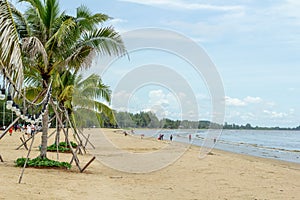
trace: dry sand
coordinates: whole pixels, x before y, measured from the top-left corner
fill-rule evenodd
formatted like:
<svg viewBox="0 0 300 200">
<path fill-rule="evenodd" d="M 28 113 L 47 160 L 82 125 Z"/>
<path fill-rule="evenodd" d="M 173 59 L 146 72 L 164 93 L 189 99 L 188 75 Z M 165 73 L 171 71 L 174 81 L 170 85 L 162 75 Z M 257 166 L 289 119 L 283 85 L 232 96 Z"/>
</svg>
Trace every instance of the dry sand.
<svg viewBox="0 0 300 200">
<path fill-rule="evenodd" d="M 176 145 L 181 148 L 179 144 L 171 145 L 166 141 L 157 141 L 153 139 L 141 139 L 136 136 L 125 136 L 114 130 L 105 129 L 104 132 L 97 129 L 84 130 L 93 136 L 102 132 L 116 146 L 125 150 L 124 152 L 112 152 L 112 149 L 94 139 L 97 150 L 89 150 L 95 154 L 97 158 L 87 169 L 84 173 L 79 173 L 74 163 L 71 170 L 40 169 L 26 168 L 21 185 L 17 183 L 21 172 L 21 168 L 14 167 L 14 160 L 19 157 L 26 157 L 27 151 L 23 148 L 15 150 L 20 144 L 21 133 L 13 133 L 13 136 L 6 135 L 0 142 L 0 154 L 4 160 L 4 164 L 0 162 L 0 199 L 109 199 L 178 199 L 183 200 L 188 199 L 192 200 L 199 199 L 242 199 L 261 200 L 266 199 L 270 200 L 277 199 L 300 199 L 300 165 L 291 163 L 236 154 L 215 150 L 204 159 L 199 159 L 199 147 L 190 147 L 179 159 L 162 169 L 148 173 L 131 173 L 119 171 L 103 164 L 99 160 L 109 157 L 117 162 L 125 162 L 121 160 L 130 152 L 134 155 L 142 154 L 146 157 L 154 153 L 162 153 L 171 146 L 176 153 Z M 34 158 L 39 154 L 38 149 L 41 133 L 36 137 L 30 158 Z M 79 157 L 82 166 L 92 158 L 93 154 L 87 154 Z M 71 154 L 59 154 L 59 161 L 70 161 Z M 56 159 L 56 153 L 48 153 L 49 158 Z M 154 160 L 153 163 L 165 162 L 163 155 L 161 159 Z M 137 163 L 143 169 L 146 163 Z M 50 145 L 55 137 L 51 137 Z M 126 162 L 119 166 L 127 166 Z"/>
</svg>

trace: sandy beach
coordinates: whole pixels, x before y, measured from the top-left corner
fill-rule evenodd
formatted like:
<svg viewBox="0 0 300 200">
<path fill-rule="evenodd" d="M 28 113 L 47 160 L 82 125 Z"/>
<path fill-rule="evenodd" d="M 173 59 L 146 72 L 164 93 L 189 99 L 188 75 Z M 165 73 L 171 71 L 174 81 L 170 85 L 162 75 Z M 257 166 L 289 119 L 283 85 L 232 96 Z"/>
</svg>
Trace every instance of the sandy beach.
<svg viewBox="0 0 300 200">
<path fill-rule="evenodd" d="M 229 199 L 263 200 L 286 199 L 300 199 L 300 165 L 291 163 L 236 154 L 215 150 L 209 155 L 203 159 L 198 159 L 200 147 L 190 146 L 183 153 L 175 150 L 181 148 L 180 144 L 171 145 L 169 141 L 158 141 L 154 139 L 146 138 L 142 139 L 138 136 L 130 135 L 124 136 L 121 131 L 109 129 L 85 129 L 85 134 L 91 134 L 91 139 L 95 144 L 97 150 L 90 149 L 87 154 L 78 156 L 82 167 L 95 155 L 97 159 L 88 167 L 84 173 L 80 173 L 73 162 L 71 170 L 40 169 L 26 168 L 21 184 L 18 184 L 21 168 L 14 167 L 14 160 L 19 157 L 26 157 L 27 151 L 23 147 L 19 150 L 15 150 L 21 143 L 20 139 L 21 133 L 15 133 L 11 136 L 7 135 L 0 141 L 0 154 L 4 161 L 0 166 L 0 199 L 111 199 L 129 200 L 138 199 L 186 199 L 190 200 L 203 199 Z M 150 161 L 145 159 L 145 163 L 134 163 L 142 171 L 137 171 L 130 167 L 130 163 L 124 163 L 127 157 L 134 156 L 147 157 L 151 155 L 155 160 Z M 39 154 L 38 147 L 40 143 L 41 132 L 35 138 L 30 158 L 34 158 Z M 100 141 L 98 136 L 100 132 L 107 140 L 121 151 L 117 153 Z M 169 158 L 163 156 L 168 149 L 172 150 L 171 156 L 180 156 L 170 163 L 164 163 Z M 69 162 L 72 154 L 64 154 L 59 154 L 59 160 Z M 152 167 L 156 169 L 156 163 L 162 163 L 166 166 L 158 170 L 151 171 Z M 48 153 L 48 158 L 57 159 L 57 153 Z M 122 166 L 124 170 L 120 171 L 111 166 L 110 162 L 115 166 Z M 48 144 L 53 144 L 54 136 L 49 139 Z M 157 155 L 161 155 L 161 159 L 155 159 Z M 144 173 L 143 169 L 147 170 L 152 172 Z M 144 168 L 150 166 L 149 170 Z M 128 172 L 131 168 L 134 171 Z"/>
</svg>

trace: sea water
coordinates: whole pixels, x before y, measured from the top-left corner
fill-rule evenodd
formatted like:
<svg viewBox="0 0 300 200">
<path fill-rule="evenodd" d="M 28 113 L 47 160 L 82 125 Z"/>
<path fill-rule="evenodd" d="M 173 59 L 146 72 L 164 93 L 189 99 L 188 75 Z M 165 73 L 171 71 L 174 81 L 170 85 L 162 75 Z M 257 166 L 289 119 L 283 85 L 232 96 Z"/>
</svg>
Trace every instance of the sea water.
<svg viewBox="0 0 300 200">
<path fill-rule="evenodd" d="M 214 137 L 216 141 L 214 148 L 231 152 L 261 157 L 287 161 L 291 162 L 300 163 L 300 131 L 264 130 L 223 130 L 219 133 L 214 133 L 219 137 Z M 198 146 L 202 146 L 207 138 L 210 138 L 208 134 L 212 134 L 211 129 L 210 131 L 204 130 L 192 130 L 188 129 L 186 130 L 178 129 L 180 130 L 152 129 L 139 129 L 135 130 L 135 134 L 142 134 L 146 137 L 155 137 L 157 138 L 159 134 L 164 134 L 164 139 L 169 140 L 171 133 L 173 136 L 173 140 L 178 142 L 189 143 L 189 134 L 192 138 L 191 144 Z"/>
</svg>

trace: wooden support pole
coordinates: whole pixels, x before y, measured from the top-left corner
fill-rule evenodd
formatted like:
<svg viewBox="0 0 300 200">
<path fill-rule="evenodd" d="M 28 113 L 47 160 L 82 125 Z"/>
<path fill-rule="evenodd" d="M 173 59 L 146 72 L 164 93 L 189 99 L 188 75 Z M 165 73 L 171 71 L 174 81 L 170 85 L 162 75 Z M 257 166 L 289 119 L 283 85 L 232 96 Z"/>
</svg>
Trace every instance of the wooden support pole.
<svg viewBox="0 0 300 200">
<path fill-rule="evenodd" d="M 21 174 L 19 178 L 19 182 L 18 183 L 20 184 L 25 170 L 28 160 L 32 147 L 34 141 L 34 137 L 35 133 L 32 137 L 32 139 L 29 150 L 28 149 L 28 153 L 23 167 Z"/>
<path fill-rule="evenodd" d="M 49 139 L 56 131 L 55 129 L 47 138 Z"/>
<path fill-rule="evenodd" d="M 81 138 L 80 137 L 77 131 L 73 125 L 70 119 L 66 110 L 65 109 L 65 114 L 66 118 L 68 121 L 70 125 L 70 126 L 73 130 L 75 135 L 77 136 L 78 140 L 79 141 L 77 141 L 80 146 L 83 146 Z M 83 150 L 86 154 L 86 151 L 84 147 L 83 148 Z M 81 148 L 80 150 L 79 148 L 79 152 L 82 154 Z"/>
<path fill-rule="evenodd" d="M 82 169 L 80 172 L 82 173 L 95 159 L 97 157 L 94 156 Z"/>
<path fill-rule="evenodd" d="M 21 144 L 21 145 L 16 148 L 16 150 L 20 149 L 24 144 L 25 143 L 26 143 L 34 137 L 32 135 L 31 137 L 25 140 L 24 143 Z M 37 133 L 36 132 L 36 134 L 37 134 Z"/>
<path fill-rule="evenodd" d="M 83 155 L 83 153 L 81 149 L 81 145 L 76 146 L 78 147 L 78 154 Z"/>
<path fill-rule="evenodd" d="M 4 137 L 9 130 L 20 118 L 21 117 L 17 117 L 4 131 L 0 136 L 0 140 Z"/>
<path fill-rule="evenodd" d="M 24 141 L 22 137 L 20 137 L 20 139 L 26 150 L 28 150 L 27 143 L 26 145 L 25 139 Z"/>
<path fill-rule="evenodd" d="M 77 152 L 79 148 L 79 147 L 78 145 L 75 151 L 76 154 Z M 70 162 L 71 165 L 72 163 L 74 159 L 74 158 L 73 156 Z M 76 159 L 76 158 L 75 157 L 75 159 Z M 79 160 L 78 161 L 79 163 Z"/>
<path fill-rule="evenodd" d="M 56 109 L 55 110 L 55 106 L 52 99 L 50 97 L 50 103 L 52 107 L 54 112 L 55 112 L 56 117 L 61 127 L 63 127 L 64 127 L 61 119 L 59 116 L 59 115 Z M 76 152 L 75 154 L 73 149 L 74 148 L 70 148 L 75 161 L 77 168 L 78 166 L 79 171 L 81 171 L 81 168 L 79 164 L 78 159 L 76 155 Z M 67 134 L 65 129 L 63 128 L 62 129 L 64 133 L 65 137 L 68 138 L 68 134 Z M 71 147 L 71 144 L 69 140 L 67 139 L 68 145 Z"/>
<path fill-rule="evenodd" d="M 26 140 L 24 135 L 22 135 L 23 140 L 25 141 Z"/>
<path fill-rule="evenodd" d="M 84 147 L 86 147 L 89 140 L 90 134 L 88 134 L 88 138 L 87 136 L 86 141 Z"/>
<path fill-rule="evenodd" d="M 95 148 L 95 147 L 88 139 L 82 132 L 80 129 L 79 132 L 86 140 L 92 147 L 94 150 Z"/>
<path fill-rule="evenodd" d="M 55 119 L 56 116 L 53 116 L 49 121 L 49 123 L 54 119 Z"/>
</svg>

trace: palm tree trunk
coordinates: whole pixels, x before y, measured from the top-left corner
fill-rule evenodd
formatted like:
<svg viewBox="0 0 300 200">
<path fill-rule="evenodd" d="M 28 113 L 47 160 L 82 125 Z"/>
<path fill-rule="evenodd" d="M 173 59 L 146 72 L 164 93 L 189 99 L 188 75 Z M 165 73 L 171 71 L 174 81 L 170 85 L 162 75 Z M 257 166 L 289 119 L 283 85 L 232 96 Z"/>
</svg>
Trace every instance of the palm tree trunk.
<svg viewBox="0 0 300 200">
<path fill-rule="evenodd" d="M 40 157 L 42 158 L 46 158 L 47 156 L 47 141 L 48 137 L 47 139 L 48 131 L 48 123 L 49 119 L 48 114 L 48 108 L 46 108 L 45 112 L 42 119 L 43 127 L 42 131 L 42 135 L 41 140 L 42 140 L 41 145 Z"/>
<path fill-rule="evenodd" d="M 58 145 L 59 145 L 60 141 L 60 136 L 61 128 L 62 128 L 59 124 L 57 118 L 56 121 L 56 130 L 57 134 L 56 132 L 55 144 Z M 62 119 L 62 114 L 61 117 Z"/>
<path fill-rule="evenodd" d="M 66 125 L 66 135 L 65 142 L 68 143 L 68 138 L 69 140 L 68 136 L 69 132 L 69 127 L 67 119 L 65 123 Z"/>
</svg>

